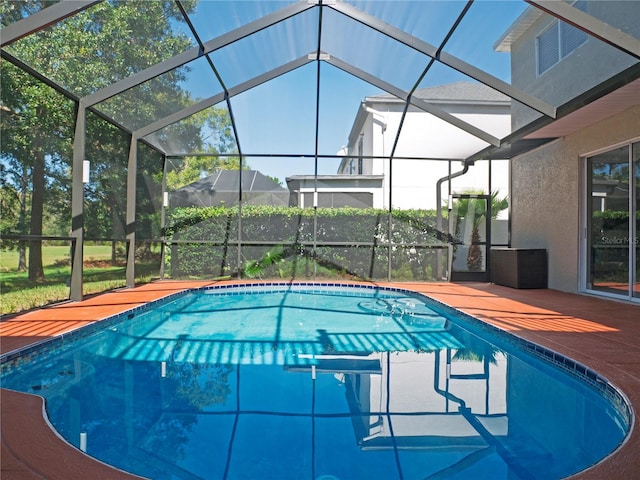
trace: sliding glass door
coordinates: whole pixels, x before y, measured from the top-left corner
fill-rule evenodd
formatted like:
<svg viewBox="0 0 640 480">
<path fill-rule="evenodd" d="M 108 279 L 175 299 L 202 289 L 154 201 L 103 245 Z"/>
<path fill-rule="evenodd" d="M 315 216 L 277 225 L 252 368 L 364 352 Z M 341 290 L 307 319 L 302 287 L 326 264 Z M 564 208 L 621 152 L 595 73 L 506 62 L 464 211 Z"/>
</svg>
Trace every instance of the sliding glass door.
<svg viewBox="0 0 640 480">
<path fill-rule="evenodd" d="M 587 158 L 587 230 L 586 289 L 618 296 L 640 298 L 638 242 L 638 214 L 640 202 L 638 191 L 640 184 L 640 143 L 630 144 Z"/>
<path fill-rule="evenodd" d="M 633 218 L 635 225 L 632 252 L 633 250 L 633 264 L 635 268 L 633 268 L 632 293 L 633 297 L 640 299 L 640 142 L 637 142 L 632 145 L 632 157 L 635 182 L 634 194 L 635 200 L 633 203 L 634 207 L 632 219 Z"/>
</svg>

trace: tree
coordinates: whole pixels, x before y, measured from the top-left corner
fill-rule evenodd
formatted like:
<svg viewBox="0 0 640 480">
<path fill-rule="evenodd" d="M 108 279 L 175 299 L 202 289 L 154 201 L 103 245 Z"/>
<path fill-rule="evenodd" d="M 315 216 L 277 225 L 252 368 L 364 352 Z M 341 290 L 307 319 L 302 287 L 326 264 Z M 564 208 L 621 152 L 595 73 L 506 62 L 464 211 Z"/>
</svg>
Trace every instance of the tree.
<svg viewBox="0 0 640 480">
<path fill-rule="evenodd" d="M 193 45 L 185 35 L 173 31 L 171 23 L 182 18 L 173 2 L 137 2 L 115 1 L 101 3 L 36 34 L 29 35 L 7 47 L 11 54 L 28 64 L 72 93 L 81 97 L 181 52 Z M 74 103 L 7 62 L 2 62 L 2 161 L 6 169 L 12 170 L 14 191 L 22 192 L 21 208 L 25 210 L 25 221 L 29 219 L 29 230 L 20 232 L 41 236 L 49 201 L 69 203 L 68 195 L 74 121 Z M 183 67 L 153 81 L 153 88 L 142 86 L 131 96 L 124 95 L 102 105 L 103 110 L 116 118 L 122 118 L 134 112 L 137 120 L 145 124 L 185 105 L 190 96 L 179 87 L 187 67 Z M 29 0 L 24 2 L 5 2 L 0 5 L 0 15 L 9 20 L 16 20 L 54 3 Z M 43 277 L 41 241 L 33 241 L 29 250 L 29 279 L 36 282 Z M 94 138 L 99 138 L 99 145 L 88 145 L 88 151 L 103 153 L 106 145 L 117 144 L 117 140 L 102 132 L 94 132 Z M 100 205 L 113 206 L 113 184 L 105 189 L 94 189 L 94 192 L 112 192 L 110 196 L 89 196 L 88 200 Z M 181 2 L 187 12 L 194 8 L 195 0 Z M 60 175 L 63 171 L 67 185 L 60 189 Z M 99 170 L 100 154 L 95 156 L 97 162 L 91 167 Z M 114 215 L 95 215 L 105 221 Z M 116 149 L 110 153 L 120 156 L 124 154 Z M 56 199 L 47 199 L 56 192 Z M 11 121 L 6 120 L 8 115 L 12 115 Z M 27 216 L 27 201 L 30 208 Z"/>
<path fill-rule="evenodd" d="M 240 162 L 238 157 L 222 158 L 215 154 L 211 156 L 186 156 L 182 158 L 180 162 L 174 162 L 171 169 L 167 171 L 167 186 L 168 190 L 174 190 L 194 182 L 202 178 L 211 174 L 217 170 L 238 170 Z M 246 164 L 243 168 L 247 168 Z"/>
<path fill-rule="evenodd" d="M 39 236 L 43 234 L 43 219 L 46 211 L 45 204 L 54 202 L 55 188 L 48 188 L 47 172 L 57 172 L 65 168 L 59 164 L 69 157 L 71 151 L 70 132 L 73 124 L 69 121 L 68 114 L 72 111 L 72 103 L 48 87 L 7 62 L 3 62 L 1 67 L 2 81 L 1 97 L 2 101 L 2 162 L 6 174 L 5 181 L 18 193 L 20 200 L 20 210 L 17 233 Z M 43 277 L 41 246 L 40 241 L 31 241 L 29 251 L 29 280 L 36 281 Z M 24 242 L 20 246 L 20 265 L 22 267 Z"/>
<path fill-rule="evenodd" d="M 194 156 L 186 156 L 177 161 L 172 162 L 167 172 L 167 189 L 173 190 L 183 187 L 213 173 L 217 170 L 237 170 L 240 166 L 240 160 L 237 155 L 237 146 L 232 126 L 231 117 L 226 109 L 218 106 L 214 106 L 196 114 L 186 121 L 191 123 L 199 133 L 199 144 L 191 146 L 193 151 L 199 148 L 206 155 Z M 160 141 L 169 142 L 171 137 L 175 137 L 177 132 L 168 129 L 161 133 Z M 243 169 L 249 168 L 245 163 Z"/>
<path fill-rule="evenodd" d="M 479 245 L 480 241 L 480 226 L 486 218 L 486 205 L 484 200 L 471 197 L 472 198 L 461 198 L 456 201 L 454 209 L 457 213 L 458 219 L 471 219 L 472 223 L 471 242 L 467 255 L 467 269 L 472 272 L 482 270 L 483 260 L 482 250 Z M 496 219 L 500 212 L 508 208 L 508 197 L 498 199 L 498 192 L 493 192 L 490 197 L 490 219 Z M 478 192 L 467 192 L 471 195 L 478 195 Z"/>
</svg>

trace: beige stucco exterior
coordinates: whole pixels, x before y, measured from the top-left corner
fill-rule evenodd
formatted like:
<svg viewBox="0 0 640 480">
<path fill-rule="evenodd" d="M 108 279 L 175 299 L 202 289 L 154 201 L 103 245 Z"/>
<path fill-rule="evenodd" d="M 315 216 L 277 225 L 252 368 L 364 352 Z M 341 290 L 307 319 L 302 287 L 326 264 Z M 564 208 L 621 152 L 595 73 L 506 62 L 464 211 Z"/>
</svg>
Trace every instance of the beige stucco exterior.
<svg viewBox="0 0 640 480">
<path fill-rule="evenodd" d="M 568 292 L 580 291 L 581 206 L 583 202 L 583 156 L 640 138 L 640 106 L 635 106 L 623 112 L 512 160 L 511 244 L 517 248 L 544 248 L 548 250 L 549 287 Z"/>
</svg>

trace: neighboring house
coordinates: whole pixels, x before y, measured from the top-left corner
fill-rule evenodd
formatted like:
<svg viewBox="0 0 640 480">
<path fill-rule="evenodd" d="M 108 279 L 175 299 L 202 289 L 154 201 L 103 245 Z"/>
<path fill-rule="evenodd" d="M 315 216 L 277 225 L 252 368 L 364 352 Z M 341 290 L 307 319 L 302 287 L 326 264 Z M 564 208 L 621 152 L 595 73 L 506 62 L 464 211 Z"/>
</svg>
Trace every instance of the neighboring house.
<svg viewBox="0 0 640 480">
<path fill-rule="evenodd" d="M 511 53 L 512 85 L 559 107 L 580 94 L 579 104 L 568 104 L 570 114 L 527 135 L 525 139 L 556 138 L 552 142 L 512 159 L 511 234 L 512 247 L 543 248 L 548 251 L 549 287 L 570 292 L 587 292 L 640 302 L 640 241 L 638 213 L 640 206 L 640 86 L 638 58 L 533 8 L 529 7 L 496 43 L 496 50 Z M 637 42 L 640 37 L 640 8 L 636 1 L 587 2 L 580 0 L 572 4 L 579 12 L 572 10 L 573 19 L 578 20 L 585 13 L 597 20 L 581 23 L 596 32 L 606 32 L 611 35 L 627 35 Z M 540 115 L 514 101 L 512 120 L 514 131 Z M 600 92 L 607 94 L 590 104 L 590 98 L 598 98 Z M 601 21 L 614 28 L 602 26 Z"/>
<path fill-rule="evenodd" d="M 387 209 L 392 204 L 393 208 L 406 209 L 418 208 L 435 209 L 437 204 L 436 181 L 443 177 L 454 171 L 462 169 L 461 160 L 487 146 L 483 140 L 423 110 L 412 106 L 404 119 L 402 134 L 394 152 L 392 168 L 389 159 L 403 115 L 405 101 L 389 94 L 365 98 L 357 112 L 337 175 L 320 175 L 316 184 L 314 175 L 289 177 L 287 182 L 291 195 L 291 205 L 306 207 L 336 207 L 347 206 L 363 208 L 370 207 Z M 510 98 L 480 83 L 458 82 L 451 84 L 417 90 L 413 96 L 497 138 L 510 134 Z M 474 190 L 488 192 L 488 168 L 473 168 L 457 184 L 458 192 Z M 494 177 L 501 180 L 494 186 L 508 194 L 508 169 L 505 161 L 503 167 L 495 169 Z M 393 186 L 393 199 L 388 193 Z M 314 190 L 319 193 L 314 203 Z"/>
<path fill-rule="evenodd" d="M 396 143 L 396 135 L 402 119 L 405 102 L 392 95 L 385 94 L 365 98 L 358 111 L 348 140 L 347 155 L 341 162 L 338 173 L 345 175 L 378 175 L 383 177 L 382 194 L 383 207 L 388 209 L 390 201 L 394 208 L 436 208 L 436 180 L 450 173 L 448 160 L 455 160 L 453 171 L 460 170 L 458 162 L 487 146 L 483 140 L 425 111 L 413 106 L 409 109 L 402 125 L 402 134 Z M 511 132 L 510 98 L 482 84 L 467 82 L 458 82 L 450 84 L 421 89 L 415 91 L 413 96 L 493 136 L 502 138 Z M 486 170 L 471 168 L 459 190 L 486 189 Z M 396 144 L 391 168 L 388 158 Z M 389 198 L 389 189 L 393 185 L 393 199 Z M 506 174 L 503 188 L 507 189 Z"/>
<path fill-rule="evenodd" d="M 258 171 L 252 170 L 219 170 L 213 174 L 174 191 L 171 195 L 170 202 L 171 207 L 235 205 L 239 203 L 239 183 L 242 178 L 242 190 L 243 202 L 255 205 L 288 205 L 289 199 L 289 191 Z"/>
<path fill-rule="evenodd" d="M 290 206 L 330 208 L 352 207 L 359 208 L 382 208 L 383 204 L 382 192 L 383 176 L 379 175 L 320 175 L 317 179 L 312 175 L 296 175 L 285 179 L 290 192 Z"/>
</svg>

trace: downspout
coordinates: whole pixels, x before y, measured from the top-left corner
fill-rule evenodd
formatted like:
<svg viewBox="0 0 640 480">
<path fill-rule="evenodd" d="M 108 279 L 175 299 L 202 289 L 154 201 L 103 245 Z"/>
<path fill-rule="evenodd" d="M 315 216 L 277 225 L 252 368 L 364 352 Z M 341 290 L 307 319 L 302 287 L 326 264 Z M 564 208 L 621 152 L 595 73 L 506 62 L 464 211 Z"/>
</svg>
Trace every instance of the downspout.
<svg viewBox="0 0 640 480">
<path fill-rule="evenodd" d="M 464 166 L 462 170 L 448 175 L 437 180 L 436 185 L 436 222 L 437 236 L 438 240 L 442 241 L 443 237 L 442 233 L 443 229 L 442 223 L 441 186 L 445 181 L 449 182 L 453 179 L 461 176 L 467 173 L 470 166 L 474 164 L 474 161 L 468 162 L 464 161 Z M 441 249 L 438 249 L 437 272 L 438 279 L 443 278 L 441 262 Z M 448 241 L 449 259 L 448 264 L 449 266 L 446 273 L 446 277 L 447 281 L 450 281 L 450 270 L 452 251 L 452 245 L 450 241 Z M 452 206 L 451 198 L 448 203 L 448 208 L 450 212 Z"/>
</svg>

